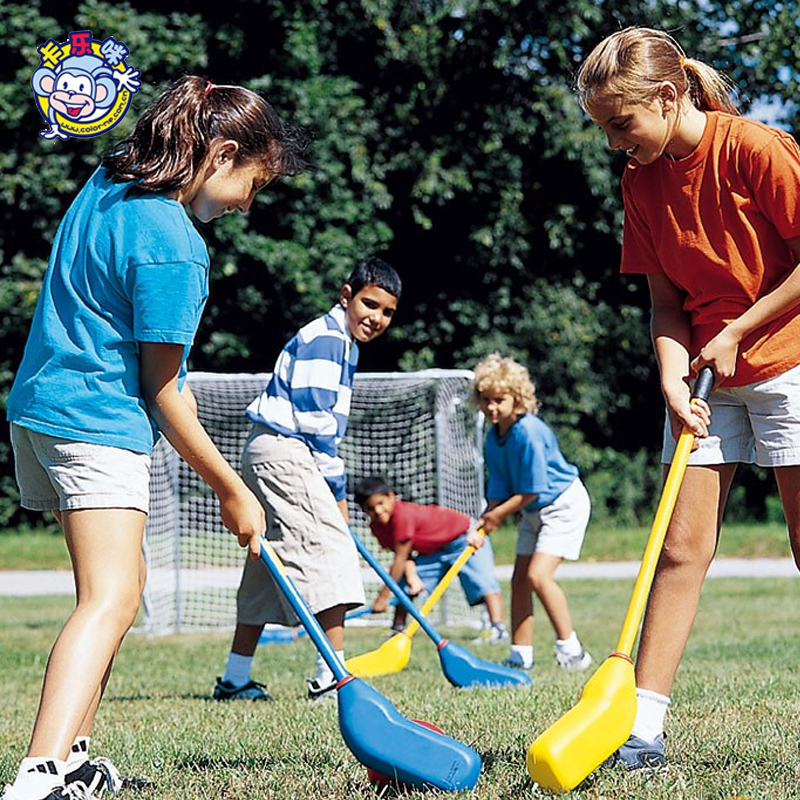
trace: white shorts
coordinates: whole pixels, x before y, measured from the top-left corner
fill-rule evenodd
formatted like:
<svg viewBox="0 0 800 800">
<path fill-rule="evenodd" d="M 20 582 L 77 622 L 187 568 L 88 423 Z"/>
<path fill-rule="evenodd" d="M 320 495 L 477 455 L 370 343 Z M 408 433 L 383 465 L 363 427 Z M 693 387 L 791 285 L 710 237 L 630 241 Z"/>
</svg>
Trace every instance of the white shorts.
<svg viewBox="0 0 800 800">
<path fill-rule="evenodd" d="M 576 479 L 555 501 L 542 508 L 534 511 L 523 511 L 518 530 L 516 549 L 516 556 L 530 556 L 537 552 L 545 553 L 570 560 L 578 560 L 591 513 L 591 503 L 588 493 L 580 479 Z"/>
<path fill-rule="evenodd" d="M 713 390 L 708 401 L 711 412 L 709 436 L 698 440 L 699 447 L 691 454 L 689 464 L 694 465 L 713 465 L 733 463 L 754 463 L 763 467 L 800 466 L 800 365 L 774 378 L 741 387 L 727 388 L 723 387 Z M 667 421 L 665 425 L 662 458 L 662 463 L 671 463 L 676 444 Z"/>
<path fill-rule="evenodd" d="M 35 432 L 11 422 L 10 430 L 15 459 L 15 469 L 22 507 L 36 511 L 111 508 L 128 508 L 148 512 L 151 456 L 115 447 L 75 441 Z"/>
<path fill-rule="evenodd" d="M 260 500 L 267 513 L 267 536 L 290 577 L 314 615 L 338 605 L 354 608 L 366 602 L 361 576 L 360 563 L 354 540 L 330 489 L 306 445 L 298 439 L 277 435 L 264 426 L 255 424 L 245 445 L 242 458 L 242 472 L 245 482 Z M 237 622 L 260 626 L 267 622 L 288 625 L 299 625 L 296 615 L 264 564 L 247 557 L 237 596 Z"/>
</svg>

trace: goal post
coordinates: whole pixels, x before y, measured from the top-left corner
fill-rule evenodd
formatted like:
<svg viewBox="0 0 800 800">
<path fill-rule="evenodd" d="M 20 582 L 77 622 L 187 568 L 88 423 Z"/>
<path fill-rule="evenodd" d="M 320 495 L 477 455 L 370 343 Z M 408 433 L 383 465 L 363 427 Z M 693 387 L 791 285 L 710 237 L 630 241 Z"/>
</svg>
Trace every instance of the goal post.
<svg viewBox="0 0 800 800">
<path fill-rule="evenodd" d="M 340 448 L 348 477 L 348 503 L 352 528 L 387 567 L 392 555 L 380 549 L 370 532 L 366 516 L 353 500 L 353 487 L 363 477 L 380 474 L 403 499 L 416 503 L 444 505 L 477 517 L 484 505 L 482 442 L 482 417 L 470 402 L 472 371 L 439 369 L 404 373 L 356 373 L 348 429 Z M 162 437 L 154 451 L 151 475 L 151 508 L 146 527 L 145 553 L 148 569 L 140 630 L 154 634 L 232 629 L 235 624 L 235 597 L 246 553 L 222 524 L 215 494 Z M 235 374 L 192 372 L 187 378 L 198 403 L 199 418 L 218 448 L 235 469 L 239 470 L 241 453 L 251 426 L 244 409 L 265 388 L 269 373 Z M 451 588 L 434 609 L 435 624 L 478 626 L 481 611 L 469 608 L 459 587 Z M 377 591 L 379 580 L 364 564 L 363 575 L 369 601 Z"/>
</svg>

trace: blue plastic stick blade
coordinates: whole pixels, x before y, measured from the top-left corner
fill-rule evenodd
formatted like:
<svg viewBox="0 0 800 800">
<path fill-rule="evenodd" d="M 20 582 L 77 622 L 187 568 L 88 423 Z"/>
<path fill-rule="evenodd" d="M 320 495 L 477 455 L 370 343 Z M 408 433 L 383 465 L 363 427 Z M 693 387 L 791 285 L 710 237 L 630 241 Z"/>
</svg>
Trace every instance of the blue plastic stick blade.
<svg viewBox="0 0 800 800">
<path fill-rule="evenodd" d="M 477 687 L 494 687 L 527 686 L 531 684 L 530 676 L 526 672 L 482 659 L 465 648 L 446 639 L 443 644 L 439 646 L 439 655 L 443 672 L 453 686 L 468 688 Z"/>
<path fill-rule="evenodd" d="M 477 782 L 482 766 L 479 754 L 467 745 L 403 717 L 385 697 L 361 680 L 352 677 L 341 682 L 338 689 L 338 710 L 340 731 L 348 747 L 361 763 L 403 784 L 421 788 L 434 788 L 447 791 L 460 791 L 472 789 Z"/>
</svg>

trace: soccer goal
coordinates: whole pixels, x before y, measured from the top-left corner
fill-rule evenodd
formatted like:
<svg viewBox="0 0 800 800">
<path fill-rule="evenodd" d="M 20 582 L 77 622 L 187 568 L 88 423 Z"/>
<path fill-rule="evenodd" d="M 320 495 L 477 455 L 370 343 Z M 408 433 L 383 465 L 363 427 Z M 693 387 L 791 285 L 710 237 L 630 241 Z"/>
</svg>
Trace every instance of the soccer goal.
<svg viewBox="0 0 800 800">
<path fill-rule="evenodd" d="M 410 373 L 365 373 L 356 375 L 348 430 L 340 449 L 348 471 L 351 523 L 359 536 L 387 566 L 392 555 L 379 550 L 370 532 L 365 514 L 352 501 L 352 488 L 359 479 L 373 474 L 383 476 L 405 501 L 448 506 L 477 517 L 483 506 L 482 416 L 469 404 L 472 372 L 463 370 L 429 370 Z M 154 451 L 151 481 L 151 509 L 146 528 L 145 549 L 148 571 L 140 630 L 155 634 L 232 629 L 235 624 L 235 595 L 246 553 L 221 523 L 216 496 L 163 438 Z M 222 453 L 236 469 L 251 425 L 243 410 L 260 393 L 269 378 L 268 374 L 219 374 L 192 372 L 187 379 L 198 402 L 200 420 Z M 481 612 L 468 607 L 460 587 L 454 584 L 434 609 L 433 624 L 480 626 Z M 368 601 L 375 597 L 380 582 L 365 564 L 363 573 Z"/>
</svg>

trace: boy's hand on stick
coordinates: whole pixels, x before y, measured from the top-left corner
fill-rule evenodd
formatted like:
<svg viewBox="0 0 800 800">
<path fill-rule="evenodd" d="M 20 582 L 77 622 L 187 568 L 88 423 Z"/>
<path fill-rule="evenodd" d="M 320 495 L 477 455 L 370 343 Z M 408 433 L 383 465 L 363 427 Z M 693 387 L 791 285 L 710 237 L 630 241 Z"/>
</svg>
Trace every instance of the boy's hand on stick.
<svg viewBox="0 0 800 800">
<path fill-rule="evenodd" d="M 388 601 L 386 597 L 381 592 L 376 598 L 372 605 L 372 613 L 382 613 L 387 610 L 388 606 Z"/>
<path fill-rule="evenodd" d="M 467 543 L 476 550 L 480 549 L 484 545 L 486 536 L 484 528 L 479 525 L 476 529 L 470 530 L 467 534 Z"/>
<path fill-rule="evenodd" d="M 242 490 L 220 498 L 220 508 L 222 521 L 226 528 L 236 536 L 240 547 L 249 549 L 251 557 L 256 560 L 260 558 L 260 536 L 266 532 L 266 517 L 263 507 L 253 493 L 242 484 Z"/>
</svg>

